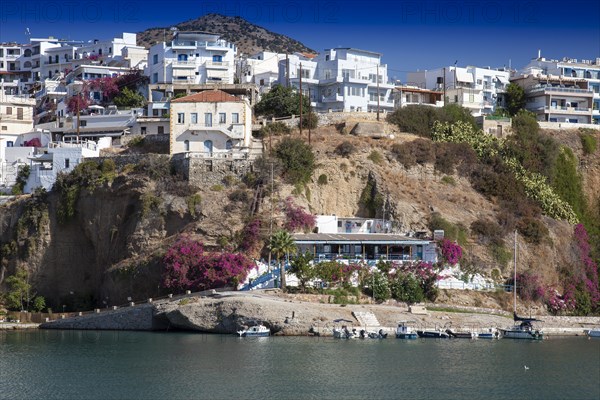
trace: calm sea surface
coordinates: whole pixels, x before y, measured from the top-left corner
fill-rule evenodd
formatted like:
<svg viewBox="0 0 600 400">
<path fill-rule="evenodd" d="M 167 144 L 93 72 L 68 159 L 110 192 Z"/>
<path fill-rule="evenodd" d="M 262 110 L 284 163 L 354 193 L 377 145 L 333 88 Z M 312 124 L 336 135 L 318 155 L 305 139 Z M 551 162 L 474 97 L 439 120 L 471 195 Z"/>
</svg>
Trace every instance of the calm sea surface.
<svg viewBox="0 0 600 400">
<path fill-rule="evenodd" d="M 426 340 L 404 341 L 394 339 L 380 340 L 341 340 L 303 337 L 239 338 L 232 336 L 185 333 L 99 332 L 79 331 L 0 332 L 0 399 L 270 399 L 600 399 L 600 340 L 581 338 L 553 338 L 540 342 L 509 340 Z"/>
</svg>

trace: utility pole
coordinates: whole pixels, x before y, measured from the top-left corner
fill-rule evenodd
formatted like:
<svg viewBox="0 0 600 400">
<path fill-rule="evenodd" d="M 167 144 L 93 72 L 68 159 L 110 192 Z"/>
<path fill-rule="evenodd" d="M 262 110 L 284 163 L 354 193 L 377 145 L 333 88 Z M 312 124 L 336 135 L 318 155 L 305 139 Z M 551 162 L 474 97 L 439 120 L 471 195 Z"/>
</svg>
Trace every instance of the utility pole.
<svg viewBox="0 0 600 400">
<path fill-rule="evenodd" d="M 271 181 L 270 202 L 270 218 L 269 237 L 269 241 L 272 235 L 273 221 L 273 201 L 274 183 L 273 170 L 274 166 L 273 161 L 270 162 L 271 170 Z M 272 253 L 269 245 L 268 263 L 268 267 L 269 273 L 271 268 L 271 263 Z"/>
<path fill-rule="evenodd" d="M 308 116 L 309 120 L 308 125 L 308 138 L 309 146 L 311 143 L 311 126 L 312 120 L 311 122 L 312 114 L 311 95 L 310 86 L 308 89 L 309 107 L 309 111 Z"/>
<path fill-rule="evenodd" d="M 81 93 L 79 93 L 77 99 L 77 143 L 80 143 L 80 117 L 81 99 Z"/>
<path fill-rule="evenodd" d="M 380 115 L 379 117 L 380 111 L 380 102 L 379 83 L 379 64 L 377 64 L 377 73 L 376 77 L 377 83 L 377 121 L 381 120 L 380 119 Z"/>
<path fill-rule="evenodd" d="M 299 109 L 300 114 L 299 119 L 299 124 L 300 136 L 302 136 L 302 99 L 303 101 L 302 92 L 302 63 L 300 63 L 299 78 L 299 98 L 300 102 Z"/>
</svg>

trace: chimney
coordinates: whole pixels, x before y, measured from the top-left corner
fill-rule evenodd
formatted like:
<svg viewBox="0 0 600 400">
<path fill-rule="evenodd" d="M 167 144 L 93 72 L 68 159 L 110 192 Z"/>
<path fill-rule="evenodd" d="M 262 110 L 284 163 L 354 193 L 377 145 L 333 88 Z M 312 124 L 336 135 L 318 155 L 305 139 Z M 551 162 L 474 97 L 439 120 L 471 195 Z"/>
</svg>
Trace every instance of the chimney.
<svg viewBox="0 0 600 400">
<path fill-rule="evenodd" d="M 538 57 L 536 58 L 540 59 L 541 57 L 541 49 L 538 49 Z"/>
</svg>

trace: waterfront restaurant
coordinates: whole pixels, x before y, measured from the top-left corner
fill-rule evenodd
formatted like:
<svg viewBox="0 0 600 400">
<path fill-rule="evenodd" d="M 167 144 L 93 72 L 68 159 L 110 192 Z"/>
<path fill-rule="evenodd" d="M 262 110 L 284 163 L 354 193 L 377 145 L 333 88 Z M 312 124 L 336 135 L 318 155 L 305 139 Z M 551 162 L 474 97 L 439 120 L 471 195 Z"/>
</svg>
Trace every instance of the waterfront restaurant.
<svg viewBox="0 0 600 400">
<path fill-rule="evenodd" d="M 389 231 L 390 223 L 382 220 L 358 218 L 339 218 L 335 216 L 317 216 L 317 227 L 315 233 L 298 233 L 293 236 L 299 252 L 304 253 L 308 251 L 314 255 L 315 260 L 326 260 L 343 259 L 376 261 L 382 259 L 404 261 L 413 261 L 422 260 L 428 262 L 437 262 L 437 255 L 435 241 L 411 237 L 397 233 L 384 233 L 379 230 Z M 351 224 L 354 229 L 348 229 Z"/>
</svg>

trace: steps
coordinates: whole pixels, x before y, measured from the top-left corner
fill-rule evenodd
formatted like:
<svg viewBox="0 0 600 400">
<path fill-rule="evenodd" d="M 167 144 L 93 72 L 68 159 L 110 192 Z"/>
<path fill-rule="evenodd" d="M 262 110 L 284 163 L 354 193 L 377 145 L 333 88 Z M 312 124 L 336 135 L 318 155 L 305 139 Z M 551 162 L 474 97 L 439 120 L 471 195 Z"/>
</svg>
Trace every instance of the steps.
<svg viewBox="0 0 600 400">
<path fill-rule="evenodd" d="M 353 311 L 352 313 L 353 315 L 359 323 L 360 327 L 378 327 L 381 325 L 380 324 L 375 315 L 371 312 L 363 312 Z"/>
</svg>

